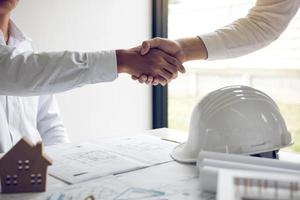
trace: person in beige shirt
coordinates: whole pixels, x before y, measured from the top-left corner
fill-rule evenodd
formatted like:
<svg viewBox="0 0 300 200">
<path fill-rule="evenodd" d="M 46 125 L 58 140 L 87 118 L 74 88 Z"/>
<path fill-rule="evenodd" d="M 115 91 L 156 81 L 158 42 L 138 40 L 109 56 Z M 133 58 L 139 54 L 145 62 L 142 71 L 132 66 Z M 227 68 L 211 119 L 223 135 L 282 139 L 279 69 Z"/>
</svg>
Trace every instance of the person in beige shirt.
<svg viewBox="0 0 300 200">
<path fill-rule="evenodd" d="M 160 38 L 156 38 L 143 42 L 141 54 L 146 55 L 152 48 L 160 49 L 171 55 L 175 56 L 182 62 L 193 60 L 217 60 L 238 57 L 251 53 L 265 47 L 277 39 L 286 28 L 291 20 L 297 12 L 300 5 L 300 0 L 257 0 L 255 6 L 251 8 L 246 16 L 237 20 L 230 24 L 213 32 L 189 38 L 183 38 L 176 40 L 171 40 Z M 139 77 L 133 76 L 134 80 L 138 79 L 142 83 L 152 84 L 156 85 L 162 82 L 165 84 L 169 82 L 161 77 L 148 76 L 145 74 Z"/>
</svg>

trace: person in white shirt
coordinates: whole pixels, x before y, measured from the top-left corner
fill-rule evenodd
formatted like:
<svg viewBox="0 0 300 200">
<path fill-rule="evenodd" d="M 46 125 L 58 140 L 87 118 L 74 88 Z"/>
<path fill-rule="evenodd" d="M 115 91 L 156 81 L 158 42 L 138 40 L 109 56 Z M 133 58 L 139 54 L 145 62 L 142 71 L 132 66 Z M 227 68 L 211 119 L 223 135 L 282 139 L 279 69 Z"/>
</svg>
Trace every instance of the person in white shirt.
<svg viewBox="0 0 300 200">
<path fill-rule="evenodd" d="M 156 38 L 143 42 L 141 53 L 143 55 L 147 54 L 151 48 L 160 49 L 171 55 L 175 56 L 182 62 L 193 60 L 215 60 L 231 58 L 242 56 L 258 50 L 268 45 L 277 39 L 286 28 L 291 20 L 297 12 L 300 4 L 300 0 L 257 0 L 255 5 L 244 18 L 239 19 L 232 23 L 211 33 L 205 34 L 195 37 L 179 39 L 175 41 L 161 38 Z M 157 85 L 159 83 L 164 82 L 165 85 L 169 80 L 164 80 L 163 77 L 155 77 L 145 74 L 139 77 L 131 76 L 134 80 L 138 79 L 142 83 Z"/>
<path fill-rule="evenodd" d="M 10 20 L 10 13 L 16 6 L 19 0 L 0 0 L 0 153 L 8 151 L 21 137 L 25 136 L 33 142 L 41 141 L 46 145 L 50 145 L 67 142 L 68 138 L 63 125 L 53 93 L 66 91 L 83 85 L 116 80 L 118 73 L 125 73 L 138 76 L 143 73 L 162 76 L 166 79 L 172 79 L 176 77 L 178 71 L 185 72 L 181 62 L 165 53 L 159 50 L 153 51 L 147 56 L 141 56 L 138 47 L 125 50 L 118 50 L 94 52 L 51 52 L 35 53 L 32 47 L 31 40 L 25 36 L 23 32 Z"/>
</svg>

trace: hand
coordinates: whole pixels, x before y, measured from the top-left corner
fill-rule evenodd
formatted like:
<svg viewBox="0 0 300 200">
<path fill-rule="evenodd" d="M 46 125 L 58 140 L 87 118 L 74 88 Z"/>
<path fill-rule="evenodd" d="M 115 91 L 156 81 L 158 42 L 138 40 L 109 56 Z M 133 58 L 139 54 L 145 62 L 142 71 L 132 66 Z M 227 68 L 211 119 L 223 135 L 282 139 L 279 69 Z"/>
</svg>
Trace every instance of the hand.
<svg viewBox="0 0 300 200">
<path fill-rule="evenodd" d="M 181 62 L 183 63 L 185 60 L 185 55 L 183 49 L 180 44 L 180 43 L 174 40 L 171 40 L 157 37 L 153 39 L 144 41 L 142 44 L 141 49 L 141 55 L 146 55 L 151 49 L 156 48 L 157 48 L 172 56 L 176 58 Z M 184 69 L 185 68 L 181 69 L 184 70 Z"/>
<path fill-rule="evenodd" d="M 171 56 L 160 50 L 156 49 L 151 50 L 147 55 L 141 56 L 140 53 L 141 48 L 132 48 L 134 49 L 122 50 L 117 50 L 116 52 L 117 56 L 118 70 L 120 73 L 124 72 L 134 76 L 138 77 L 144 74 L 148 76 L 156 77 L 158 76 L 163 78 L 166 82 L 162 81 L 158 81 L 158 83 L 164 85 L 168 82 L 177 77 L 178 71 L 183 68 L 182 64 L 175 58 Z"/>
<path fill-rule="evenodd" d="M 194 60 L 203 60 L 207 59 L 208 55 L 208 52 L 206 47 L 204 43 L 200 37 L 192 37 L 190 38 L 184 38 L 176 40 L 171 40 L 160 38 L 155 38 L 151 40 L 145 41 L 142 46 L 141 53 L 143 55 L 147 54 L 151 48 L 157 48 L 162 50 L 166 53 L 176 58 L 183 63 L 184 62 Z M 141 83 L 145 82 L 149 84 L 151 80 L 154 85 L 159 81 L 162 82 L 162 77 L 151 77 L 144 75 L 143 75 L 139 77 L 131 77 L 134 79 L 138 79 Z"/>
<path fill-rule="evenodd" d="M 148 40 L 143 42 L 141 49 L 141 55 L 146 55 L 151 49 L 156 48 L 157 48 L 176 58 L 181 62 L 185 62 L 185 56 L 182 48 L 179 42 L 171 40 L 160 38 L 153 38 L 155 39 Z M 132 77 L 133 80 L 139 80 L 140 83 L 144 83 L 149 84 L 158 85 L 158 83 L 162 83 L 166 84 L 168 80 L 166 80 L 162 77 L 157 76 L 157 77 L 148 76 L 144 74 L 139 77 L 133 76 Z M 185 68 L 183 67 L 179 70 L 181 73 L 185 73 Z"/>
</svg>

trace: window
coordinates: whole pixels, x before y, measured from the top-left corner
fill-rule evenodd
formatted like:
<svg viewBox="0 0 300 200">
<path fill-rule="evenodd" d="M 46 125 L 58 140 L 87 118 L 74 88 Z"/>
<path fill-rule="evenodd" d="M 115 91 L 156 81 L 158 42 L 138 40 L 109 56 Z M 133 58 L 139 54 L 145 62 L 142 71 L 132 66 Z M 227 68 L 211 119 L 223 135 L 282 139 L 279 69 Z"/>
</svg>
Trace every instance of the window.
<svg viewBox="0 0 300 200">
<path fill-rule="evenodd" d="M 288 28 L 277 41 L 265 48 L 252 54 L 239 58 L 221 61 L 200 61 L 190 62 L 185 65 L 188 70 L 187 74 L 180 76 L 169 85 L 168 110 L 169 127 L 186 131 L 188 131 L 189 122 L 192 110 L 198 101 L 206 94 L 214 90 L 225 86 L 241 84 L 251 86 L 267 93 L 277 102 L 286 121 L 289 131 L 292 133 L 295 144 L 286 150 L 300 152 L 300 13 L 298 13 L 290 24 Z M 235 0 L 220 1 L 216 0 L 205 1 L 193 0 L 169 0 L 169 10 L 168 35 L 170 39 L 174 39 L 184 37 L 194 36 L 210 32 L 232 22 L 238 18 L 246 15 L 248 11 L 254 4 L 255 0 L 247 0 L 243 1 Z"/>
<path fill-rule="evenodd" d="M 9 175 L 6 175 L 6 177 L 5 182 L 6 186 L 11 186 L 12 185 L 16 186 L 18 184 L 18 180 L 16 179 L 18 179 L 18 175 L 14 174 L 13 176 Z"/>
<path fill-rule="evenodd" d="M 30 162 L 31 161 L 27 160 L 22 161 L 24 160 L 18 160 L 18 170 L 21 171 L 24 169 L 27 171 L 30 169 Z"/>
<path fill-rule="evenodd" d="M 38 184 L 42 184 L 42 174 L 38 173 L 39 174 L 31 174 L 30 177 L 30 183 L 33 185 Z"/>
</svg>

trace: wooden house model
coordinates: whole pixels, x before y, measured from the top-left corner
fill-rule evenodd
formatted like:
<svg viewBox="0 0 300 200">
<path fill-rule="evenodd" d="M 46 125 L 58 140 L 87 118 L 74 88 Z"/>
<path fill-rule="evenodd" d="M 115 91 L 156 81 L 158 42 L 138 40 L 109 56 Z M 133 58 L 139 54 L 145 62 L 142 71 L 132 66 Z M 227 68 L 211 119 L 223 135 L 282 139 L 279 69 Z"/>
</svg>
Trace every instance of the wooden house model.
<svg viewBox="0 0 300 200">
<path fill-rule="evenodd" d="M 34 145 L 28 140 L 26 138 L 22 138 L 16 145 L 1 158 L 0 163 L 0 172 L 2 193 L 12 193 L 35 192 L 42 192 L 46 190 L 47 167 L 53 163 L 44 153 L 43 155 L 42 143 L 38 143 Z"/>
</svg>

